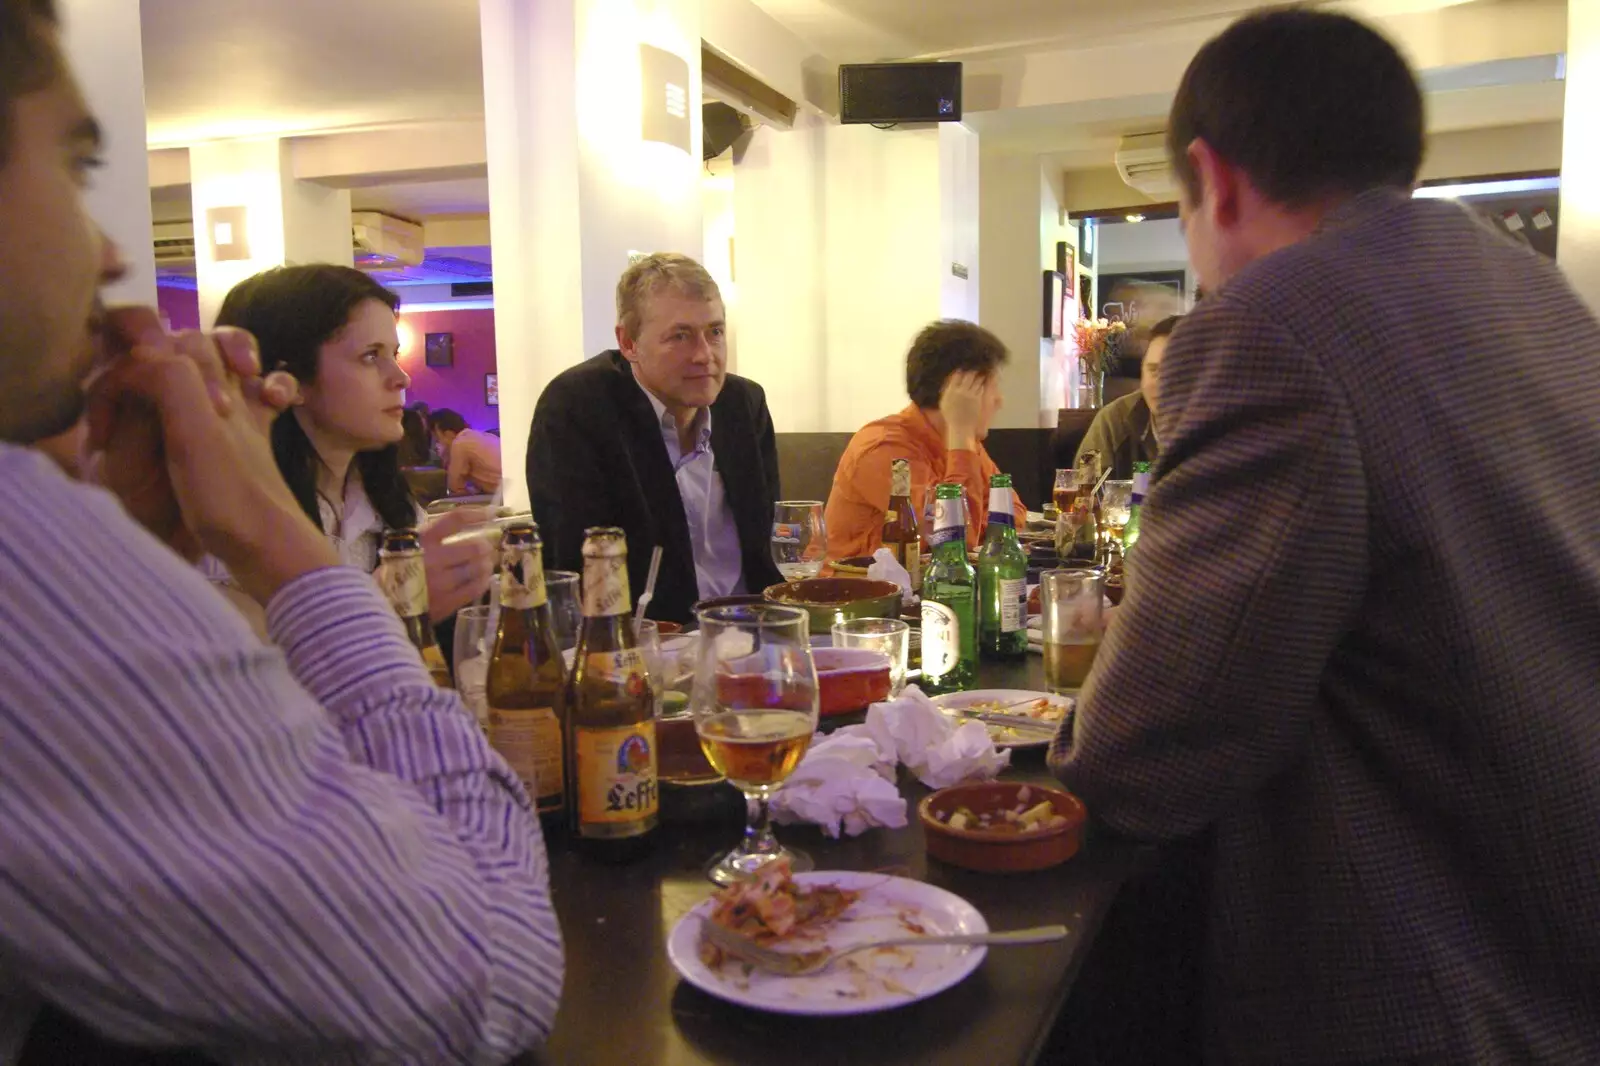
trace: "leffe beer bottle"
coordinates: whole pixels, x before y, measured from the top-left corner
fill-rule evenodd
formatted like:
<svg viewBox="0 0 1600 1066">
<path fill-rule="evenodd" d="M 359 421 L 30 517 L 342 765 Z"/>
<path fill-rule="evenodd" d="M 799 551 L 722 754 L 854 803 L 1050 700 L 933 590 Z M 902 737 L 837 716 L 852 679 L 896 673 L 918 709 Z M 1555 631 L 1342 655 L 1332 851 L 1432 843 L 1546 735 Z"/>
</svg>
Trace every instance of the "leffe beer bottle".
<svg viewBox="0 0 1600 1066">
<path fill-rule="evenodd" d="M 645 855 L 652 843 L 658 820 L 657 752 L 652 690 L 643 654 L 636 644 L 632 625 L 625 536 L 619 528 L 600 527 L 587 530 L 584 544 L 583 619 L 569 689 L 568 763 L 575 846 L 589 855 L 612 861 L 627 861 Z"/>
</svg>

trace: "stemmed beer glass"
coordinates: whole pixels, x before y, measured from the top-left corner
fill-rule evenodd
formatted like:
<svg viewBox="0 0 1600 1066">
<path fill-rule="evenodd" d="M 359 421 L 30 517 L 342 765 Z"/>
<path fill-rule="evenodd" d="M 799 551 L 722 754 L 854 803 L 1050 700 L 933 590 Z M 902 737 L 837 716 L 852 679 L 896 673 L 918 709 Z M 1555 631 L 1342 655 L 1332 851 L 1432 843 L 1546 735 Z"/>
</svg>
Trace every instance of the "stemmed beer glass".
<svg viewBox="0 0 1600 1066">
<path fill-rule="evenodd" d="M 701 746 L 713 767 L 746 795 L 747 823 L 741 843 L 709 867 L 709 878 L 721 885 L 745 879 L 776 858 L 788 856 L 795 872 L 812 868 L 807 855 L 781 846 L 771 831 L 769 802 L 773 793 L 799 765 L 816 729 L 819 710 L 818 683 L 809 643 L 809 616 L 801 609 L 764 604 L 706 608 L 698 613 L 700 635 L 695 676 L 690 702 Z"/>
</svg>

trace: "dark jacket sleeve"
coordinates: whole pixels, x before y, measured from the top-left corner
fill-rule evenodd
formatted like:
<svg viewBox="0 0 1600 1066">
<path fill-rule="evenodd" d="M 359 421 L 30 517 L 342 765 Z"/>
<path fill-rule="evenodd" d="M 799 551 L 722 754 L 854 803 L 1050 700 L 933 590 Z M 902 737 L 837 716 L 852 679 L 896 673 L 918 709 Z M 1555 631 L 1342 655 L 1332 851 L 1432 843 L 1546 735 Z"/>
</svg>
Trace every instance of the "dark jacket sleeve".
<svg viewBox="0 0 1600 1066">
<path fill-rule="evenodd" d="M 753 381 L 746 380 L 751 425 L 759 454 L 764 492 L 761 503 L 759 547 L 753 560 L 747 560 L 747 566 L 753 561 L 760 586 L 749 589 L 754 592 L 784 580 L 771 558 L 768 535 L 773 515 L 773 504 L 782 497 L 778 454 L 775 437 L 775 429 L 762 387 Z"/>
<path fill-rule="evenodd" d="M 548 385 L 535 407 L 527 453 L 527 475 L 533 512 L 543 537 L 546 568 L 582 572 L 582 546 L 585 528 L 609 523 L 608 483 L 599 449 L 608 436 L 591 424 L 596 401 L 570 380 L 559 377 Z"/>
</svg>

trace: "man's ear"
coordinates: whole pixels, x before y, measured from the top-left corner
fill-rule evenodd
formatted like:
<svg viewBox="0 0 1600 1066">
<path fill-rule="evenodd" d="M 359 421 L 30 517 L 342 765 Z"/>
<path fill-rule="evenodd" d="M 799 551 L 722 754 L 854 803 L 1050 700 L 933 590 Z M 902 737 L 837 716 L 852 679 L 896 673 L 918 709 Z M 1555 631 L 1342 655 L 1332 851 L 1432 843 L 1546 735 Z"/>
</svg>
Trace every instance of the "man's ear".
<svg viewBox="0 0 1600 1066">
<path fill-rule="evenodd" d="M 1186 149 L 1187 160 L 1199 186 L 1195 209 L 1210 213 L 1213 227 L 1217 230 L 1229 230 L 1238 223 L 1240 212 L 1240 196 L 1244 173 L 1224 158 L 1204 138 L 1195 138 Z"/>
<path fill-rule="evenodd" d="M 637 362 L 636 345 L 634 339 L 629 336 L 623 325 L 619 323 L 615 326 L 614 331 L 619 351 L 630 362 Z"/>
</svg>

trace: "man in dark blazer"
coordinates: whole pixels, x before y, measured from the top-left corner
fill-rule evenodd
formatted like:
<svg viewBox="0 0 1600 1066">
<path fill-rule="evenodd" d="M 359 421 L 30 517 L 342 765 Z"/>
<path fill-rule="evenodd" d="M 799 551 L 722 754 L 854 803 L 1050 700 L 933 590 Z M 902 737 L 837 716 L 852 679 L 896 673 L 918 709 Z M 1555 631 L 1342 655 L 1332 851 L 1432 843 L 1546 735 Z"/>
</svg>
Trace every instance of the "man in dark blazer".
<svg viewBox="0 0 1600 1066">
<path fill-rule="evenodd" d="M 1390 43 L 1345 16 L 1302 8 L 1249 15 L 1200 50 L 1180 85 L 1167 129 L 1191 260 L 1209 296 L 1175 331 L 1162 368 L 1161 454 L 1120 606 L 1080 700 L 1075 727 L 1056 739 L 1050 764 L 1097 817 L 1123 833 L 1163 841 L 1211 830 L 1213 842 L 1204 1000 L 1210 1062 L 1253 1063 L 1600 1064 L 1600 539 L 1600 327 L 1553 264 L 1482 227 L 1458 205 L 1409 197 L 1423 150 L 1422 102 L 1414 77 Z"/>
<path fill-rule="evenodd" d="M 631 594 L 636 600 L 643 591 L 654 546 L 663 547 L 663 561 L 648 616 L 687 623 L 696 600 L 739 593 L 757 593 L 782 580 L 770 556 L 770 534 L 779 481 L 774 429 L 760 385 L 726 372 L 725 311 L 716 283 L 698 262 L 667 252 L 633 262 L 617 284 L 618 347 L 563 372 L 550 382 L 536 405 L 526 460 L 533 510 L 543 534 L 547 567 L 581 571 L 584 530 L 598 526 L 619 526 L 627 533 Z"/>
</svg>

